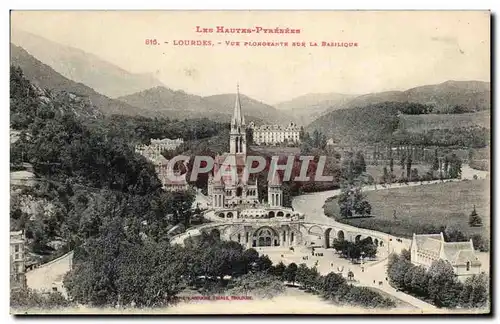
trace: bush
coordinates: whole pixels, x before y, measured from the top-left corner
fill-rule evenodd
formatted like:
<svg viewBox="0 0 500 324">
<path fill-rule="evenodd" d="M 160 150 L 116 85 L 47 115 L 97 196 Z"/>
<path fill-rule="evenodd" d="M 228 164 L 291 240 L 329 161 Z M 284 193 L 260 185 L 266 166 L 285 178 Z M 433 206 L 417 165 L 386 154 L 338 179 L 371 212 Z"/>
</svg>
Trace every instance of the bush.
<svg viewBox="0 0 500 324">
<path fill-rule="evenodd" d="M 415 266 L 408 261 L 405 256 L 393 254 L 389 256 L 388 269 L 388 275 L 391 283 L 398 287 L 415 296 L 420 297 L 426 300 L 431 300 L 433 304 L 439 307 L 453 308 L 458 307 L 474 308 L 487 306 L 488 300 L 488 280 L 484 274 L 478 276 L 474 275 L 468 278 L 463 285 L 455 276 L 453 268 L 448 262 L 441 260 L 434 261 L 428 270 L 421 266 Z"/>
<path fill-rule="evenodd" d="M 19 309 L 50 309 L 55 308 L 68 307 L 70 303 L 60 292 L 40 293 L 36 291 L 29 289 L 23 289 L 21 290 L 17 290 L 11 291 L 10 298 L 10 303 L 12 308 Z"/>
</svg>

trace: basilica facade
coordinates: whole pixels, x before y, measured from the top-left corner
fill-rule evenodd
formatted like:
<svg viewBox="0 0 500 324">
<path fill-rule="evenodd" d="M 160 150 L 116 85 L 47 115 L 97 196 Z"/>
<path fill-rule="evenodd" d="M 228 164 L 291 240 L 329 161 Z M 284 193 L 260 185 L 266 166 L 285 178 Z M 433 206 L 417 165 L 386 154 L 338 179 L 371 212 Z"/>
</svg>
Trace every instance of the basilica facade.
<svg viewBox="0 0 500 324">
<path fill-rule="evenodd" d="M 301 216 L 290 208 L 283 207 L 283 201 L 282 182 L 277 172 L 268 182 L 268 190 L 267 201 L 263 201 L 259 195 L 257 178 L 245 175 L 247 151 L 246 125 L 243 113 L 238 88 L 231 122 L 229 140 L 230 152 L 215 157 L 213 171 L 209 174 L 208 189 L 212 211 L 223 221 L 232 220 L 239 221 L 243 219 L 265 221 L 269 220 L 284 221 L 298 220 Z M 273 245 L 276 241 L 267 239 L 261 243 Z"/>
</svg>

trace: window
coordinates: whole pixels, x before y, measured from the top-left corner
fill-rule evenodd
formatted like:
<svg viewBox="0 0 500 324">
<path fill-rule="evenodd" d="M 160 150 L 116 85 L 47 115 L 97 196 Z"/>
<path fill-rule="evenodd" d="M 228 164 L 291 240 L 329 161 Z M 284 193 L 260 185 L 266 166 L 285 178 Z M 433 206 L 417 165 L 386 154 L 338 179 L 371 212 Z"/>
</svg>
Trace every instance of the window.
<svg viewBox="0 0 500 324">
<path fill-rule="evenodd" d="M 15 253 L 19 252 L 19 246 L 17 243 L 14 247 L 14 252 L 17 252 Z"/>
</svg>

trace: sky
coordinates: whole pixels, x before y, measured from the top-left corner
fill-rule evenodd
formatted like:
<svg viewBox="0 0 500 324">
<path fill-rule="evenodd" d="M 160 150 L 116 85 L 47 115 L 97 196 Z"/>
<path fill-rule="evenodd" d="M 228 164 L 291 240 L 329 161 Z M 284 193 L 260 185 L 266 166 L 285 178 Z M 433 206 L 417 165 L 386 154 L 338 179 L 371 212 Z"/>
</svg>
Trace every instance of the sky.
<svg viewBox="0 0 500 324">
<path fill-rule="evenodd" d="M 209 95 L 235 92 L 237 82 L 240 86 L 240 91 L 251 97 L 269 104 L 285 101 L 304 94 L 333 92 L 355 94 L 408 89 L 420 85 L 440 83 L 449 80 L 473 80 L 490 81 L 490 13 L 482 11 L 352 11 L 348 12 L 320 11 L 116 11 L 12 11 L 10 25 L 59 43 L 82 49 L 133 73 L 152 73 L 168 87 L 200 95 Z M 229 28 L 283 28 L 300 29 L 300 34 L 246 34 L 196 33 L 196 26 L 211 28 L 222 26 Z M 319 43 L 319 47 L 227 47 L 224 41 L 269 41 Z M 211 40 L 215 46 L 198 47 L 190 46 L 173 46 L 180 40 Z M 358 47 L 322 47 L 321 41 L 358 43 Z M 162 45 L 153 46 L 144 44 L 146 39 L 157 39 Z"/>
</svg>

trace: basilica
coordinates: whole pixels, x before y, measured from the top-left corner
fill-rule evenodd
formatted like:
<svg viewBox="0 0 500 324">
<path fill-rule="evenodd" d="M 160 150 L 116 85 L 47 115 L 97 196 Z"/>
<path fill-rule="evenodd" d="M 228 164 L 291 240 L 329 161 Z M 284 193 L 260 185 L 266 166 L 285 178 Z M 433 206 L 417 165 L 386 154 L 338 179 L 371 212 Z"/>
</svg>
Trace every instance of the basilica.
<svg viewBox="0 0 500 324">
<path fill-rule="evenodd" d="M 230 152 L 215 157 L 214 166 L 211 174 L 209 174 L 208 189 L 208 193 L 211 202 L 212 208 L 220 218 L 228 219 L 237 219 L 246 218 L 259 219 L 278 218 L 291 220 L 299 218 L 299 214 L 289 208 L 283 207 L 283 200 L 282 183 L 280 177 L 277 173 L 268 182 L 268 189 L 267 202 L 263 202 L 259 196 L 258 185 L 257 178 L 249 176 L 245 177 L 245 166 L 247 154 L 247 129 L 240 101 L 239 88 L 237 90 L 233 114 L 231 121 L 229 140 Z M 222 167 L 226 170 L 231 170 L 234 172 L 225 172 L 221 177 L 215 177 Z"/>
</svg>

